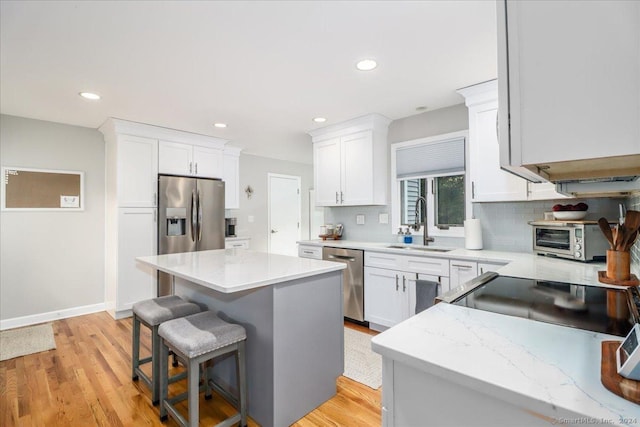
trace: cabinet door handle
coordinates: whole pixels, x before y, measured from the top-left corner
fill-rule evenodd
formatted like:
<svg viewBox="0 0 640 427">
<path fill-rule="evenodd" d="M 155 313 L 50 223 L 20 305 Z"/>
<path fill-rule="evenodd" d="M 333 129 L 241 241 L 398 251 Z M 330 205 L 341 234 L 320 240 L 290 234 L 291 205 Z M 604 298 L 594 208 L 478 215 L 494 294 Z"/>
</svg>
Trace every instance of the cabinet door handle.
<svg viewBox="0 0 640 427">
<path fill-rule="evenodd" d="M 153 193 L 153 206 L 157 206 L 157 193 Z"/>
<path fill-rule="evenodd" d="M 195 166 L 195 174 L 198 174 L 198 164 L 196 161 Z"/>
<path fill-rule="evenodd" d="M 475 182 L 473 181 L 471 182 L 472 188 L 472 199 L 475 199 Z"/>
<path fill-rule="evenodd" d="M 335 203 L 338 204 L 339 202 L 338 193 L 336 190 L 336 198 Z"/>
<path fill-rule="evenodd" d="M 193 166 L 192 162 L 189 162 L 189 172 L 190 174 L 193 173 Z"/>
<path fill-rule="evenodd" d="M 466 269 L 470 269 L 473 267 L 468 265 L 451 264 L 452 267 L 454 267 Z"/>
<path fill-rule="evenodd" d="M 303 250 L 302 252 L 305 254 L 312 255 L 315 253 L 312 251 Z"/>
<path fill-rule="evenodd" d="M 395 276 L 396 291 L 398 291 L 399 287 L 399 278 L 397 274 Z"/>
<path fill-rule="evenodd" d="M 403 292 L 406 292 L 406 278 L 403 274 Z"/>
<path fill-rule="evenodd" d="M 341 190 L 340 195 L 340 203 L 342 204 L 344 203 L 343 198 L 343 193 Z"/>
</svg>

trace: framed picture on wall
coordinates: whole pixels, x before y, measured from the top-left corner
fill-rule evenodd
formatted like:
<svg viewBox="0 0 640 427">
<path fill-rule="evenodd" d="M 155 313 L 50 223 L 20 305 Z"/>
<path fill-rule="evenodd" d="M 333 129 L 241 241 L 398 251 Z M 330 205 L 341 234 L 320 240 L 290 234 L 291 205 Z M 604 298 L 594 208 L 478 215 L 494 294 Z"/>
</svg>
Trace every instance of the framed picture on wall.
<svg viewBox="0 0 640 427">
<path fill-rule="evenodd" d="M 54 170 L 30 168 L 2 166 L 3 181 L 1 189 L 1 210 L 6 211 L 10 210 L 33 211 L 53 210 L 58 211 L 84 211 L 84 172 L 80 171 Z"/>
</svg>

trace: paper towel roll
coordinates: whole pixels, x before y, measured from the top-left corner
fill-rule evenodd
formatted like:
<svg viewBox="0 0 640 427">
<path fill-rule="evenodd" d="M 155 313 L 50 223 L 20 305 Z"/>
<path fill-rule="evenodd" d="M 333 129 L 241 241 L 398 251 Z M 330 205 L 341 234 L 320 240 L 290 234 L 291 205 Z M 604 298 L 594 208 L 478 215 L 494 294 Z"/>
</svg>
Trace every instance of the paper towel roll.
<svg viewBox="0 0 640 427">
<path fill-rule="evenodd" d="M 470 219 L 464 221 L 465 249 L 478 250 L 483 248 L 482 233 L 481 224 L 479 219 Z"/>
</svg>

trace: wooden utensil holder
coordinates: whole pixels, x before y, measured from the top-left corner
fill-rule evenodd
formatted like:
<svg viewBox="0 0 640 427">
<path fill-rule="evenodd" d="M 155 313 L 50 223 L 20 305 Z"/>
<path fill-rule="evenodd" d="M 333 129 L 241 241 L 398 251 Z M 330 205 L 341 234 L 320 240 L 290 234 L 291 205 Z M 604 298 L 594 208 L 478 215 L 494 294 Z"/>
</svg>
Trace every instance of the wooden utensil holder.
<svg viewBox="0 0 640 427">
<path fill-rule="evenodd" d="M 606 258 L 607 274 L 607 278 L 619 281 L 624 281 L 629 280 L 631 275 L 630 270 L 630 251 L 621 251 L 607 250 Z"/>
</svg>

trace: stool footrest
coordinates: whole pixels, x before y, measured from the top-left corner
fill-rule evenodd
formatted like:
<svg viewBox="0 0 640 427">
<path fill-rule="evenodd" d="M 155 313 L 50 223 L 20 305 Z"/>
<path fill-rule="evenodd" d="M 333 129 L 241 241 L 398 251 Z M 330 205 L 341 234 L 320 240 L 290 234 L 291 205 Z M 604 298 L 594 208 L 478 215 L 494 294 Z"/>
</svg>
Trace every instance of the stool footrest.
<svg viewBox="0 0 640 427">
<path fill-rule="evenodd" d="M 140 368 L 136 368 L 135 371 L 138 377 L 145 383 L 147 387 L 151 389 L 152 385 L 151 387 L 152 382 L 151 378 L 144 373 Z"/>
<path fill-rule="evenodd" d="M 239 402 L 237 397 L 233 395 L 227 390 L 223 388 L 212 379 L 209 379 L 208 383 L 211 388 L 219 394 L 237 409 L 239 410 Z"/>
<path fill-rule="evenodd" d="M 149 357 L 142 359 L 139 360 L 138 365 L 139 366 L 148 363 L 152 362 L 152 358 L 150 355 Z"/>
<path fill-rule="evenodd" d="M 169 378 L 168 381 L 169 384 L 182 380 L 187 378 L 187 376 L 188 372 L 186 370 Z"/>
</svg>

